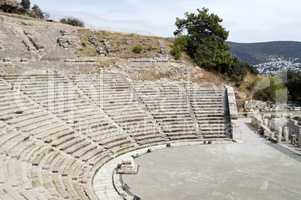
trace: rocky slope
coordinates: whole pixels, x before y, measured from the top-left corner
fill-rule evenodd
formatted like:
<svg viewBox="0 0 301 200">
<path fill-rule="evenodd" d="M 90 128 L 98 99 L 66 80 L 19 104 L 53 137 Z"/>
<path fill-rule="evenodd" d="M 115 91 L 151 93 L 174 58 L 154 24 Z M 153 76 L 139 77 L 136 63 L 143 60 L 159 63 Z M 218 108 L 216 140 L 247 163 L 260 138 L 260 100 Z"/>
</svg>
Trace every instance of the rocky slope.
<svg viewBox="0 0 301 200">
<path fill-rule="evenodd" d="M 22 16 L 0 13 L 0 72 L 32 73 L 32 71 L 47 70 L 56 70 L 68 73 L 93 73 L 102 70 L 107 70 L 116 71 L 127 74 L 133 78 L 150 80 L 166 78 L 169 79 L 187 79 L 198 82 L 208 82 L 219 85 L 223 83 L 222 78 L 215 74 L 201 69 L 195 66 L 187 59 L 183 59 L 179 61 L 175 61 L 169 53 L 172 43 L 171 39 L 138 35 L 134 34 L 126 34 L 92 30 L 65 25 L 55 22 L 46 22 Z M 139 47 L 140 52 L 134 52 L 133 49 Z"/>
</svg>

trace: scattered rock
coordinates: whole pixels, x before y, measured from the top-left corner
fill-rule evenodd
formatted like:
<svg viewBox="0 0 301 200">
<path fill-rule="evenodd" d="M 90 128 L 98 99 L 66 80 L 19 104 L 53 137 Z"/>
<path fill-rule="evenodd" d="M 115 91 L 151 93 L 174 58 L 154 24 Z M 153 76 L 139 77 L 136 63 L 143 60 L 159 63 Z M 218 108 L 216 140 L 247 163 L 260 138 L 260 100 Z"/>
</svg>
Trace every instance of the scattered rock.
<svg viewBox="0 0 301 200">
<path fill-rule="evenodd" d="M 97 36 L 91 35 L 93 36 L 90 36 L 88 40 L 89 40 L 89 41 L 95 48 L 98 55 L 104 56 L 108 56 L 110 54 L 111 50 L 111 45 L 109 41 L 104 39 L 99 41 L 96 37 Z"/>
<path fill-rule="evenodd" d="M 245 109 L 247 112 L 259 110 L 257 111 L 266 111 L 270 109 L 270 104 L 269 106 L 267 102 L 266 102 L 255 100 L 249 100 L 251 101 L 246 101 L 245 104 Z"/>
<path fill-rule="evenodd" d="M 61 30 L 59 31 L 62 36 L 66 36 L 72 34 L 70 33 L 65 30 Z"/>
<path fill-rule="evenodd" d="M 72 35 L 71 33 L 66 31 L 67 30 L 60 30 L 61 37 L 58 37 L 57 39 L 57 43 L 60 47 L 65 48 L 65 49 L 70 47 L 73 46 L 73 42 L 74 43 L 71 35 Z"/>
<path fill-rule="evenodd" d="M 71 46 L 72 46 L 72 40 L 71 42 L 68 38 L 60 37 L 57 39 L 57 43 L 60 47 L 65 48 L 67 48 Z"/>
</svg>

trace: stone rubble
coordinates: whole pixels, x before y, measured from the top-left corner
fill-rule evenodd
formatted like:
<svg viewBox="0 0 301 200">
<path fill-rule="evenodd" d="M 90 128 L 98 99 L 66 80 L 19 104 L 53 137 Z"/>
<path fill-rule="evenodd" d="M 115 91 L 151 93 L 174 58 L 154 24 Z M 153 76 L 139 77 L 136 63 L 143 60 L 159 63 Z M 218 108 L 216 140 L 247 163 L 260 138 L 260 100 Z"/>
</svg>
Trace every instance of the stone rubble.
<svg viewBox="0 0 301 200">
<path fill-rule="evenodd" d="M 98 55 L 103 56 L 109 56 L 109 55 L 111 51 L 111 45 L 109 41 L 104 39 L 100 40 L 99 41 L 95 35 L 93 35 L 89 37 L 89 41 L 95 48 Z"/>
<path fill-rule="evenodd" d="M 276 142 L 296 153 L 301 155 L 301 126 L 296 118 L 286 113 L 270 114 L 266 114 L 258 112 L 254 112 L 251 117 L 252 119 L 252 125 L 257 128 L 257 132 L 261 135 L 272 141 Z"/>
</svg>

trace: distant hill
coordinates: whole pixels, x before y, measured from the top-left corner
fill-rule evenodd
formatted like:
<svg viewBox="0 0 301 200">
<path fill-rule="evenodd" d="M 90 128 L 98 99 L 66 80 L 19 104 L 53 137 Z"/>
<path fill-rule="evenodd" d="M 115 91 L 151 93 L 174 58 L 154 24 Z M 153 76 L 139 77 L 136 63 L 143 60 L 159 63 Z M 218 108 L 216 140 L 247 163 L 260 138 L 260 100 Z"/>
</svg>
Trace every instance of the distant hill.
<svg viewBox="0 0 301 200">
<path fill-rule="evenodd" d="M 287 41 L 276 41 L 274 42 L 250 43 L 241 43 L 229 42 L 231 49 L 232 54 L 239 58 L 239 59 L 248 63 L 255 66 L 262 73 L 267 73 L 279 71 L 289 68 L 293 68 L 295 70 L 301 70 L 300 61 L 301 63 L 301 42 Z"/>
<path fill-rule="evenodd" d="M 285 41 L 277 41 L 273 42 L 251 43 L 241 43 L 229 42 L 231 48 L 231 52 L 240 59 L 254 65 L 269 61 L 268 59 L 270 55 L 271 56 L 283 57 L 284 59 L 288 59 L 297 58 L 301 59 L 301 42 Z"/>
</svg>

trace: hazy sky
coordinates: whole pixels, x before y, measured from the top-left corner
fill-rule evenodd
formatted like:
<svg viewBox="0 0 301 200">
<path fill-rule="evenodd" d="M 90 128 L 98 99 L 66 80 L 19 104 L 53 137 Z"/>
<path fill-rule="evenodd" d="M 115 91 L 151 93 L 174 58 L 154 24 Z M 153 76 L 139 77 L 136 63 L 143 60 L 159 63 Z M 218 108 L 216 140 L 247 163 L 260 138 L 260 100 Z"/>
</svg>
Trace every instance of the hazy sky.
<svg viewBox="0 0 301 200">
<path fill-rule="evenodd" d="M 301 1 L 299 0 L 61 0 L 57 1 L 51 0 L 31 0 L 33 4 L 36 3 L 53 17 L 58 18 L 65 16 L 74 16 L 83 20 L 88 26 L 116 31 L 129 32 L 165 36 L 171 36 L 175 29 L 174 24 L 176 17 L 182 17 L 185 11 L 193 11 L 197 8 L 206 7 L 224 19 L 223 25 L 230 31 L 230 35 L 229 40 L 239 42 L 252 42 L 282 40 L 288 40 L 301 41 Z"/>
</svg>

